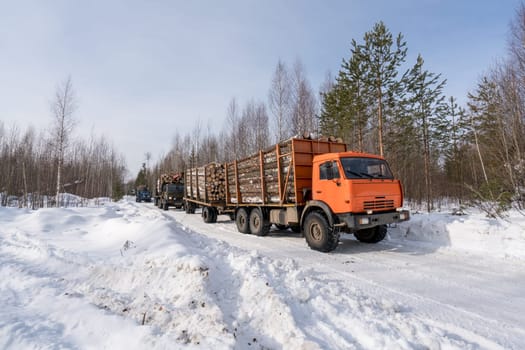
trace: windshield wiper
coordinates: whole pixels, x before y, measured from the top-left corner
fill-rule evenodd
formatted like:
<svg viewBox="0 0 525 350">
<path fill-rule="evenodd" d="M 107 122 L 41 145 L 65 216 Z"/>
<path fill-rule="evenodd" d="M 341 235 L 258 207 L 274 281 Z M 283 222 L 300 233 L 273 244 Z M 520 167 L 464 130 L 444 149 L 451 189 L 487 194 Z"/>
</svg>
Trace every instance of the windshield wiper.
<svg viewBox="0 0 525 350">
<path fill-rule="evenodd" d="M 350 170 L 346 170 L 346 172 L 354 175 L 360 178 L 369 177 L 367 178 L 372 178 L 374 177 L 370 175 L 370 174 L 362 172 L 355 172 Z"/>
</svg>

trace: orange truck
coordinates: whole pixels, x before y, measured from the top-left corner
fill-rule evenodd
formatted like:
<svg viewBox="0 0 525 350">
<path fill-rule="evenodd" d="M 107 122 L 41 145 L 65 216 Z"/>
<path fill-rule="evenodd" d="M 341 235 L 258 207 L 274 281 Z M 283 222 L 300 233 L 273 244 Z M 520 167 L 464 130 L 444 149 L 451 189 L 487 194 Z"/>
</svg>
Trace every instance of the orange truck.
<svg viewBox="0 0 525 350">
<path fill-rule="evenodd" d="M 403 195 L 401 183 L 393 175 L 385 159 L 375 155 L 348 151 L 345 143 L 293 138 L 248 158 L 223 164 L 214 163 L 198 168 L 189 169 L 185 173 L 185 207 L 187 213 L 194 213 L 197 206 L 202 208 L 201 215 L 206 223 L 215 223 L 219 214 L 230 215 L 241 233 L 263 236 L 268 235 L 272 223 L 280 230 L 290 229 L 303 234 L 310 248 L 325 252 L 332 251 L 337 247 L 341 233 L 352 233 L 360 242 L 375 243 L 383 240 L 387 232 L 387 225 L 408 220 L 410 212 L 402 209 Z"/>
</svg>

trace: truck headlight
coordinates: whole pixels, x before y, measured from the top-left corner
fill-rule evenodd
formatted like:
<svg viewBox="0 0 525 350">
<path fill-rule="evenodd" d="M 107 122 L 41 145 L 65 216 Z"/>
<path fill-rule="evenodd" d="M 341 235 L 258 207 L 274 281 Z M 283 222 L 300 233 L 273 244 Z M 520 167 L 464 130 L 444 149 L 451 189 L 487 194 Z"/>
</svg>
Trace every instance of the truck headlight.
<svg viewBox="0 0 525 350">
<path fill-rule="evenodd" d="M 364 218 L 359 218 L 358 221 L 359 225 L 366 225 L 370 223 L 370 219 L 367 217 L 362 217 Z"/>
<path fill-rule="evenodd" d="M 407 218 L 407 214 L 403 212 L 399 214 L 400 221 L 401 220 L 406 220 Z"/>
<path fill-rule="evenodd" d="M 169 200 L 172 200 L 172 197 L 168 197 Z"/>
</svg>

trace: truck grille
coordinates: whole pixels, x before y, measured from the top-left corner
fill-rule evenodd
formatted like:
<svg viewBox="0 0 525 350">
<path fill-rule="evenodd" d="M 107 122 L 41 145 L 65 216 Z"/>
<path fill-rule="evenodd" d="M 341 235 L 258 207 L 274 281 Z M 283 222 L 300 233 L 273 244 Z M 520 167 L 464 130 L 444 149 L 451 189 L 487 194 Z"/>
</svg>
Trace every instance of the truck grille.
<svg viewBox="0 0 525 350">
<path fill-rule="evenodd" d="M 372 201 L 364 201 L 364 209 L 367 210 L 389 209 L 394 209 L 394 200 L 374 200 Z"/>
</svg>

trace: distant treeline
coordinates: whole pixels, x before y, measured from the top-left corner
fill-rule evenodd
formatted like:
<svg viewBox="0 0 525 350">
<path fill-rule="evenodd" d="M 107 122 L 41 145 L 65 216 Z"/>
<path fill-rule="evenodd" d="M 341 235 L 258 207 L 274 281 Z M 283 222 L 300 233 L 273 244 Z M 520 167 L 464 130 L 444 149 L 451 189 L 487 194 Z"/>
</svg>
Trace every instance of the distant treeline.
<svg viewBox="0 0 525 350">
<path fill-rule="evenodd" d="M 25 132 L 21 132 L 17 127 L 6 128 L 4 124 L 0 121 L 0 194 L 1 205 L 5 206 L 14 202 L 20 206 L 39 207 L 56 205 L 57 164 L 56 147 L 50 132 L 43 131 L 38 133 L 32 128 L 28 128 Z M 93 136 L 87 141 L 77 139 L 70 144 L 64 155 L 64 161 L 62 174 L 61 193 L 65 192 L 72 193 L 85 198 L 107 197 L 119 198 L 124 194 L 125 166 L 123 157 L 117 153 L 109 141 L 102 137 Z M 68 204 L 64 202 L 58 205 Z"/>
<path fill-rule="evenodd" d="M 102 197 L 120 198 L 129 186 L 146 183 L 153 188 L 158 175 L 171 171 L 182 171 L 188 167 L 243 158 L 295 135 L 311 134 L 340 137 L 354 150 L 383 154 L 404 184 L 405 197 L 413 203 L 422 204 L 431 210 L 445 198 L 455 200 L 458 204 L 475 203 L 492 215 L 497 215 L 512 206 L 522 209 L 525 189 L 525 45 L 525 8 L 522 4 L 510 25 L 507 54 L 485 72 L 468 95 L 466 106 L 459 106 L 455 97 L 444 95 L 445 77 L 426 68 L 422 54 L 413 62 L 406 61 L 408 47 L 401 33 L 393 35 L 383 22 L 379 22 L 359 40 L 351 40 L 349 54 L 334 78 L 329 74 L 317 92 L 312 88 L 303 65 L 299 59 L 290 67 L 279 59 L 271 79 L 267 99 L 246 101 L 242 106 L 233 97 L 226 112 L 225 121 L 221 126 L 196 124 L 192 132 L 182 135 L 175 132 L 170 150 L 150 166 L 151 154 L 146 152 L 146 161 L 134 182 L 125 184 L 126 167 L 123 157 L 106 138 L 93 136 L 88 140 L 73 139 L 75 100 L 70 77 L 58 87 L 52 107 L 53 117 L 48 130 L 38 131 L 30 127 L 23 132 L 15 126 L 0 125 L 0 204 L 5 205 L 10 195 L 25 200 L 31 197 L 35 203 L 44 203 L 40 196 L 46 196 L 46 203 L 60 200 L 59 193 L 67 192 L 87 198 Z"/>
</svg>

